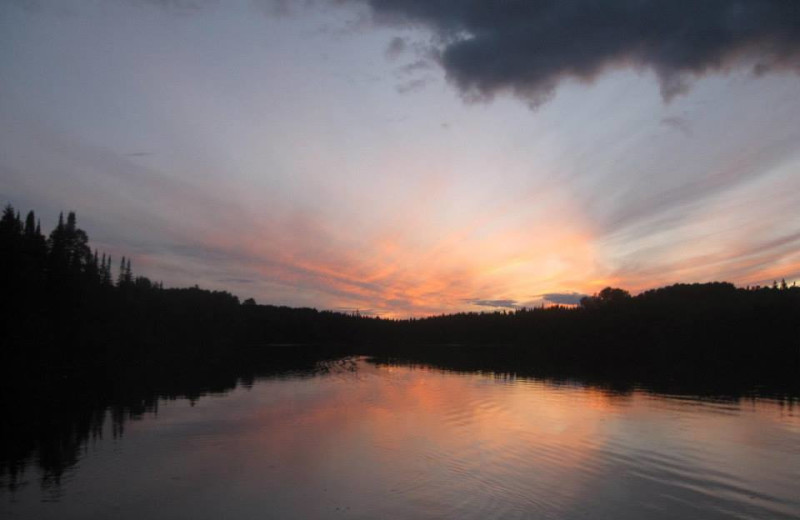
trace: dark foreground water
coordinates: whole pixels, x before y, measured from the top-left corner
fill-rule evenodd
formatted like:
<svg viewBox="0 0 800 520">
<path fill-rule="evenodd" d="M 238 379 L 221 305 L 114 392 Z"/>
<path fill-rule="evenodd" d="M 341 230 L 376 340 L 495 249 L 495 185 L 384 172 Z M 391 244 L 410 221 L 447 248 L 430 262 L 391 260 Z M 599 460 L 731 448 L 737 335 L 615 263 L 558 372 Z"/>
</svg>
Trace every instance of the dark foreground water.
<svg viewBox="0 0 800 520">
<path fill-rule="evenodd" d="M 7 519 L 328 519 L 332 518 L 405 519 L 435 518 L 630 519 L 800 518 L 800 410 L 785 401 L 765 399 L 711 400 L 634 391 L 622 394 L 581 385 L 375 364 L 359 361 L 332 364 L 328 372 L 257 379 L 223 394 L 159 402 L 153 411 L 127 423 L 121 436 L 110 416 L 55 483 L 32 462 L 11 486 L 0 489 L 0 517 Z"/>
</svg>

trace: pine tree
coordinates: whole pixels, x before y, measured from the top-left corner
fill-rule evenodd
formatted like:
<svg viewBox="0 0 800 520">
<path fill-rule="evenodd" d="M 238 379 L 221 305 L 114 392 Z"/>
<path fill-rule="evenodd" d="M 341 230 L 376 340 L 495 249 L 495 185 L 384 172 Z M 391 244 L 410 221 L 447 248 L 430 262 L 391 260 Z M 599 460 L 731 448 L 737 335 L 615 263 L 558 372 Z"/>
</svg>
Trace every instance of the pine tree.
<svg viewBox="0 0 800 520">
<path fill-rule="evenodd" d="M 63 266 L 66 262 L 65 255 L 65 226 L 64 224 L 63 211 L 59 215 L 58 224 L 51 232 L 48 238 L 49 262 L 49 268 L 51 276 L 63 270 Z"/>
<path fill-rule="evenodd" d="M 37 235 L 36 228 L 35 220 L 35 216 L 33 211 L 29 211 L 26 218 L 24 230 L 24 234 L 28 237 L 33 237 Z"/>
<path fill-rule="evenodd" d="M 126 260 L 124 256 L 123 256 L 120 263 L 120 267 L 117 280 L 117 286 L 120 287 L 124 286 L 126 281 L 125 274 Z"/>
<path fill-rule="evenodd" d="M 98 285 L 101 279 L 100 276 L 100 272 L 98 254 L 97 250 L 95 248 L 93 255 L 89 259 L 86 265 L 85 270 L 86 277 L 92 285 Z"/>
<path fill-rule="evenodd" d="M 8 204 L 4 209 L 2 217 L 0 217 L 0 232 L 2 232 L 4 236 L 13 236 L 22 234 L 22 226 L 18 212 L 16 212 L 11 204 Z"/>
<path fill-rule="evenodd" d="M 101 266 L 102 271 L 101 276 L 101 285 L 108 287 L 112 286 L 112 260 L 110 254 L 107 258 L 104 252 L 101 262 Z"/>
<path fill-rule="evenodd" d="M 77 226 L 77 221 L 76 214 L 73 210 L 68 214 L 66 227 L 69 232 L 73 232 L 76 230 Z"/>
<path fill-rule="evenodd" d="M 120 287 L 131 285 L 133 281 L 130 259 L 123 256 L 120 265 L 120 269 L 118 275 L 117 282 L 117 286 Z"/>
</svg>

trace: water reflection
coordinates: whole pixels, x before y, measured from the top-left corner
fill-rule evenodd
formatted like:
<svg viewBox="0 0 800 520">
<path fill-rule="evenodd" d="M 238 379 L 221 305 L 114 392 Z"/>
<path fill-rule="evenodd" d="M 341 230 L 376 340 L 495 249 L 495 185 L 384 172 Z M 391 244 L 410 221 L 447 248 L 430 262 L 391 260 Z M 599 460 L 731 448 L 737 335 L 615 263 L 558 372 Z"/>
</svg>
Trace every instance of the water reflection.
<svg viewBox="0 0 800 520">
<path fill-rule="evenodd" d="M 41 488 L 34 483 L 47 469 L 29 468 L 0 506 L 0 515 L 11 518 L 330 518 L 338 515 L 349 518 L 792 518 L 800 517 L 800 415 L 793 400 L 754 399 L 699 399 L 631 389 L 622 392 L 581 384 L 383 364 L 347 359 L 277 377 L 255 376 L 220 393 L 192 399 L 158 400 L 126 422 L 108 416 L 93 430 L 96 436 L 60 476 L 60 485 Z"/>
</svg>

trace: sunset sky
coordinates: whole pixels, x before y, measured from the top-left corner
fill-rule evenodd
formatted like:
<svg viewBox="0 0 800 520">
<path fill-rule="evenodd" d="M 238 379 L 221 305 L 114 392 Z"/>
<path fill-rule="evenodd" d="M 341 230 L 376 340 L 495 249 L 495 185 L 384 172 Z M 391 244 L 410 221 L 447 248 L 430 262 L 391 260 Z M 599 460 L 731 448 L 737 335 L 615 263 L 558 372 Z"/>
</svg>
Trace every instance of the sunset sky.
<svg viewBox="0 0 800 520">
<path fill-rule="evenodd" d="M 610 284 L 635 292 L 671 283 L 725 280 L 741 285 L 800 280 L 800 2 L 711 0 L 698 3 L 644 1 L 312 0 L 6 0 L 0 3 L 0 202 L 36 211 L 49 232 L 61 211 L 74 210 L 98 250 L 132 258 L 134 272 L 173 286 L 198 285 L 266 303 L 368 312 L 394 317 L 573 302 Z"/>
</svg>

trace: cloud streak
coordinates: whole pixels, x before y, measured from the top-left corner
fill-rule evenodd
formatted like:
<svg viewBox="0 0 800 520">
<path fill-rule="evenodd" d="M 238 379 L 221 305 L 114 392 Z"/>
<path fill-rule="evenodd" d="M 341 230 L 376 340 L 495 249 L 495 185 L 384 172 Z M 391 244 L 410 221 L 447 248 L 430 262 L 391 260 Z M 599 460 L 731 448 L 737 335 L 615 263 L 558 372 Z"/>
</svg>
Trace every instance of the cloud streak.
<svg viewBox="0 0 800 520">
<path fill-rule="evenodd" d="M 473 305 L 484 307 L 497 308 L 509 308 L 513 309 L 518 307 L 518 304 L 516 300 L 508 299 L 468 299 L 467 302 Z"/>
<path fill-rule="evenodd" d="M 667 101 L 687 91 L 691 79 L 745 65 L 758 75 L 780 70 L 800 71 L 800 3 L 782 0 L 709 0 L 702 2 L 665 2 L 658 0 L 623 0 L 612 2 L 598 2 L 591 0 L 510 0 L 498 1 L 476 0 L 367 0 L 377 22 L 395 25 L 423 26 L 433 30 L 439 39 L 439 60 L 449 79 L 467 99 L 486 99 L 501 91 L 510 91 L 536 104 L 548 99 L 563 79 L 590 81 L 608 69 L 627 67 L 654 71 L 658 78 L 662 96 Z"/>
<path fill-rule="evenodd" d="M 541 295 L 543 300 L 550 303 L 564 305 L 575 305 L 579 304 L 581 299 L 587 295 L 574 292 L 570 293 L 548 293 Z"/>
</svg>

